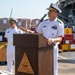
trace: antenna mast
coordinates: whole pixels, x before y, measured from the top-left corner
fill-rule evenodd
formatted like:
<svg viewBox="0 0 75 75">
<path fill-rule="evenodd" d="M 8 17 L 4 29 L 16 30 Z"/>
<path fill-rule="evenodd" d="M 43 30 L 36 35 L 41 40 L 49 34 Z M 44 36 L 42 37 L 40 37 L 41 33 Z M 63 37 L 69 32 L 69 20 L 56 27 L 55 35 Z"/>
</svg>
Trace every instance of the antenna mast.
<svg viewBox="0 0 75 75">
<path fill-rule="evenodd" d="M 13 9 L 11 9 L 10 16 L 11 19 Z"/>
</svg>

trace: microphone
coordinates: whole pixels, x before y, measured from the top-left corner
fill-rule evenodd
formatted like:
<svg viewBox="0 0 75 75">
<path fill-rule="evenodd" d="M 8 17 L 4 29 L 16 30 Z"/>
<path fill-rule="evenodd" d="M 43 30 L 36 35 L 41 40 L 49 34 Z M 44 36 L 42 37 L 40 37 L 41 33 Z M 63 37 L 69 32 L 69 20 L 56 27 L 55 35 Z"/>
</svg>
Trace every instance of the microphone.
<svg viewBox="0 0 75 75">
<path fill-rule="evenodd" d="M 37 25 L 37 27 L 40 23 L 40 22 L 44 21 L 42 20 L 48 15 L 46 14 L 45 13 L 43 17 L 42 17 Z"/>
<path fill-rule="evenodd" d="M 44 14 L 44 15 L 40 20 L 41 23 L 43 20 L 47 15 L 48 14 Z"/>
</svg>

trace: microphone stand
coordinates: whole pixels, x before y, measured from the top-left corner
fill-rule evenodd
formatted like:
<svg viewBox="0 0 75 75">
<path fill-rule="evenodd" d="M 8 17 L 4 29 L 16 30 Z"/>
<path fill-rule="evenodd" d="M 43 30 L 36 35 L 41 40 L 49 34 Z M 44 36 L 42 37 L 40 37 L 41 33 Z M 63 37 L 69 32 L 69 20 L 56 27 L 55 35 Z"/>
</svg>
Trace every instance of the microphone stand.
<svg viewBox="0 0 75 75">
<path fill-rule="evenodd" d="M 47 15 L 48 14 L 44 14 L 44 16 L 42 17 L 37 25 L 37 27 L 40 23 L 41 22 L 42 22 Z"/>
</svg>

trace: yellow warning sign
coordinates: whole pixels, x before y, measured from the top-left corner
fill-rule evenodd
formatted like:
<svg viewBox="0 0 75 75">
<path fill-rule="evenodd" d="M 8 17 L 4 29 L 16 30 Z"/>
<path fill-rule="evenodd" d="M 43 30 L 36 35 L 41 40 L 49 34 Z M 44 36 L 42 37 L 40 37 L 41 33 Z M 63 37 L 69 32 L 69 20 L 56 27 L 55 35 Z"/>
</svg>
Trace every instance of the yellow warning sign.
<svg viewBox="0 0 75 75">
<path fill-rule="evenodd" d="M 26 53 L 24 53 L 23 57 L 19 66 L 17 71 L 20 72 L 29 73 L 30 74 L 34 74 L 34 72 L 32 68 L 28 58 Z"/>
</svg>

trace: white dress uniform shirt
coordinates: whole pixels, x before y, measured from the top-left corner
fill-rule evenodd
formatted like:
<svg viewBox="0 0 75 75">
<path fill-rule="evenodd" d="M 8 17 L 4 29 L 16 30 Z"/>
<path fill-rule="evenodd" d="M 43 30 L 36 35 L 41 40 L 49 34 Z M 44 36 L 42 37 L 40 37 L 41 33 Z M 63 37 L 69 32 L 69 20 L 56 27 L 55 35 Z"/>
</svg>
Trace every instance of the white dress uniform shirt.
<svg viewBox="0 0 75 75">
<path fill-rule="evenodd" d="M 40 23 L 38 27 L 36 27 L 36 31 L 39 33 L 42 33 L 44 37 L 48 38 L 47 39 L 51 38 L 55 38 L 59 36 L 64 36 L 64 32 L 63 29 L 64 31 L 64 26 L 63 22 L 61 23 L 59 22 L 57 18 L 53 21 L 47 20 L 46 20 L 41 23 Z"/>
<path fill-rule="evenodd" d="M 64 26 L 63 22 L 62 22 L 56 18 L 54 21 L 46 20 L 45 20 L 39 24 L 36 28 L 36 32 L 41 33 L 39 34 L 44 34 L 42 35 L 48 39 L 51 38 L 57 38 L 59 36 L 64 36 Z M 58 60 L 57 62 L 58 56 L 58 46 L 59 42 L 55 42 L 56 45 L 55 45 L 53 50 L 54 56 L 53 55 L 54 59 L 54 75 L 58 75 Z"/>
<path fill-rule="evenodd" d="M 23 31 L 22 31 L 16 27 L 14 29 L 10 28 L 7 29 L 5 33 L 5 38 L 6 36 L 8 44 L 7 47 L 7 70 L 10 72 L 12 72 L 12 68 L 13 60 L 15 62 L 15 47 L 13 45 L 13 34 L 21 34 L 19 33 L 23 34 Z M 14 63 L 14 64 L 15 64 L 16 63 Z"/>
<path fill-rule="evenodd" d="M 21 34 L 19 33 L 23 34 L 23 31 L 22 31 L 16 27 L 14 29 L 10 28 L 6 30 L 5 35 L 5 36 L 8 40 L 7 39 L 8 43 L 8 44 L 12 42 L 13 44 L 13 34 Z"/>
</svg>

